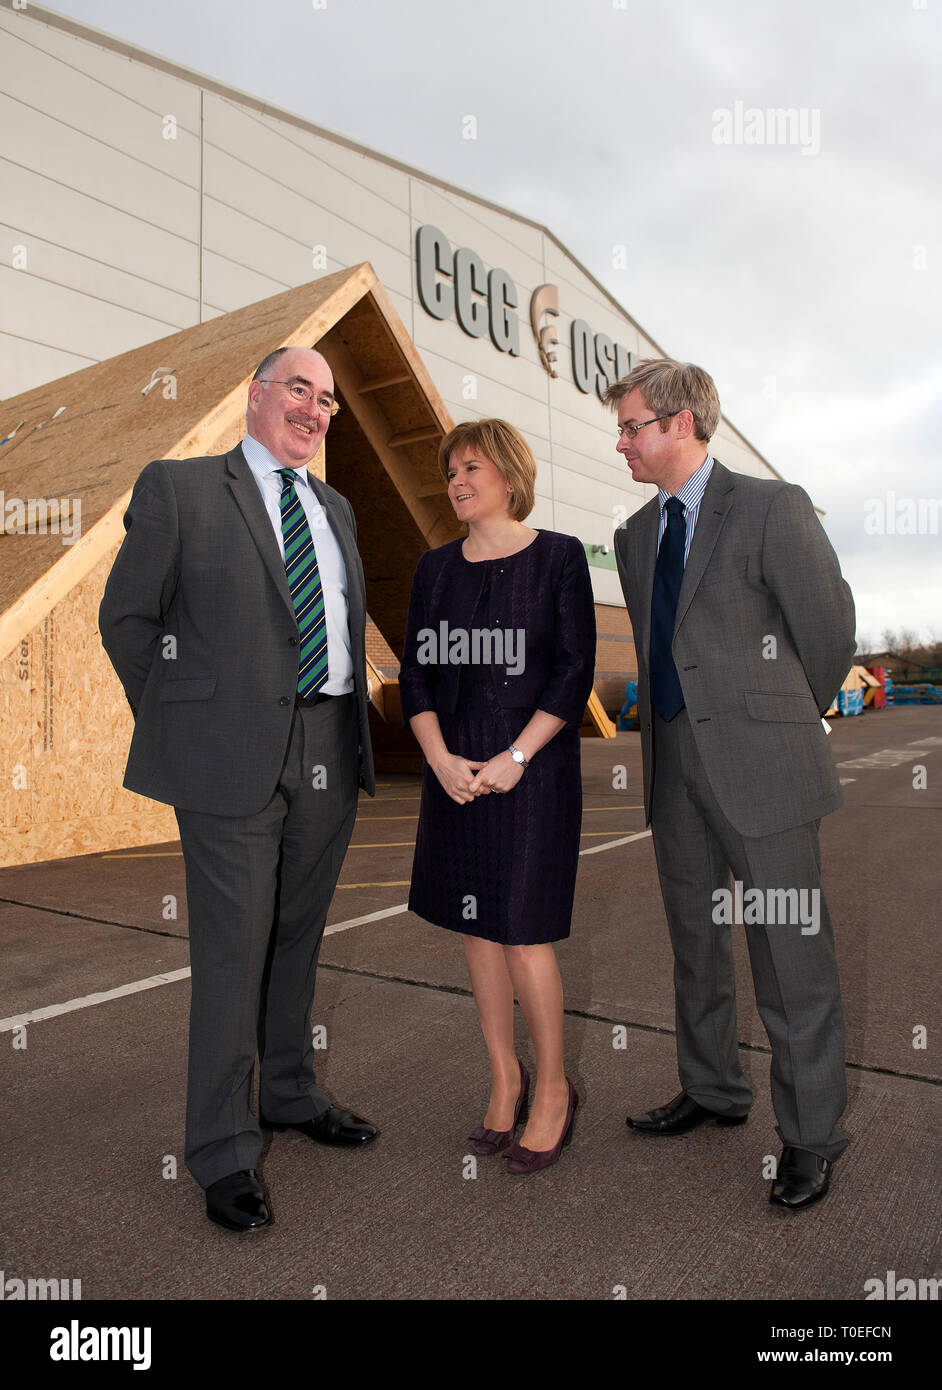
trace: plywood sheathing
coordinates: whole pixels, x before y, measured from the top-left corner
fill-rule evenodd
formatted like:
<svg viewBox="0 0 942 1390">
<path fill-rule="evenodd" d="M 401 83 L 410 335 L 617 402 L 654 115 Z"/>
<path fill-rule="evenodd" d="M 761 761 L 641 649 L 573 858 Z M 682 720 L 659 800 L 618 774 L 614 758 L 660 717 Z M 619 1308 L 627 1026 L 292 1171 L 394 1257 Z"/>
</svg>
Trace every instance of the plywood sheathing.
<svg viewBox="0 0 942 1390">
<path fill-rule="evenodd" d="M 120 784 L 133 723 L 125 699 L 100 645 L 96 620 L 102 589 L 114 556 L 110 551 L 0 663 L 0 704 L 2 764 L 0 783 L 0 865 L 10 865 L 78 855 L 98 850 L 156 843 L 177 837 L 173 809 L 127 792 Z"/>
<path fill-rule="evenodd" d="M 0 658 L 4 657 L 123 536 L 121 521 L 133 483 L 144 464 L 154 458 L 182 458 L 230 449 L 244 433 L 245 391 L 255 366 L 274 346 L 315 344 L 377 281 L 371 267 L 364 263 L 170 336 L 13 398 L 0 406 L 0 438 L 22 420 L 27 421 L 10 442 L 0 448 L 0 488 L 7 499 L 81 499 L 82 536 L 74 545 L 64 545 L 62 535 L 4 534 L 0 538 Z M 141 394 L 159 367 L 165 369 L 146 396 Z"/>
<path fill-rule="evenodd" d="M 437 471 L 438 442 L 453 422 L 372 268 L 365 264 L 278 295 L 61 379 L 0 405 L 0 438 L 25 421 L 9 443 L 0 448 L 0 487 L 5 499 L 62 499 L 72 518 L 81 508 L 81 538 L 67 546 L 61 533 L 0 535 L 0 711 L 3 715 L 0 864 L 20 863 L 165 840 L 176 834 L 172 810 L 124 791 L 120 784 L 132 725 L 126 702 L 100 645 L 95 618 L 105 580 L 124 533 L 122 519 L 134 480 L 147 460 L 223 452 L 243 437 L 246 387 L 257 362 L 276 346 L 319 344 L 333 367 L 344 409 L 332 424 L 328 479 L 350 496 L 358 515 L 371 615 L 398 654 L 401 644 L 411 576 L 420 553 L 461 534 Z M 397 684 L 371 668 L 372 701 L 388 732 L 400 719 Z M 312 468 L 324 476 L 323 453 Z"/>
<path fill-rule="evenodd" d="M 135 477 L 149 459 L 223 452 L 244 435 L 245 388 L 257 362 L 276 346 L 313 344 L 378 285 L 371 267 L 363 265 L 277 296 L 36 389 L 0 406 L 0 437 L 26 422 L 0 451 L 0 488 L 8 499 L 66 499 L 73 516 L 81 508 L 81 539 L 67 546 L 59 533 L 2 535 L 0 543 L 0 710 L 4 727 L 0 742 L 0 864 L 20 863 L 168 840 L 177 834 L 172 809 L 126 792 L 121 784 L 132 721 L 123 694 L 99 642 L 96 619 L 103 586 L 123 534 L 122 519 Z M 413 361 L 434 399 L 429 410 L 414 370 L 407 371 L 407 388 L 419 401 L 399 400 L 398 413 L 445 431 L 451 423 L 398 318 L 386 346 L 400 376 Z M 398 719 L 398 700 L 381 672 L 371 670 L 372 696 L 379 713 Z M 324 477 L 323 452 L 311 468 Z M 394 493 L 401 516 L 412 526 L 408 512 Z M 156 373 L 157 384 L 142 394 Z"/>
</svg>

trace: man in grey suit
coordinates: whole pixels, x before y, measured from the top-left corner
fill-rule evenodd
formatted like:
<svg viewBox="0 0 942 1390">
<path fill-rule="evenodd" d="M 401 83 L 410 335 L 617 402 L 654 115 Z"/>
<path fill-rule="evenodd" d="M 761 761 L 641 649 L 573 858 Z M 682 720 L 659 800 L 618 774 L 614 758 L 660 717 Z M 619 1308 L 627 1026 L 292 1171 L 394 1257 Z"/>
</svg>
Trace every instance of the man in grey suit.
<svg viewBox="0 0 942 1390">
<path fill-rule="evenodd" d="M 332 373 L 320 352 L 284 347 L 265 357 L 248 388 L 247 437 L 227 455 L 150 463 L 139 475 L 125 519 L 127 533 L 106 585 L 99 617 L 102 639 L 136 717 L 124 786 L 175 808 L 186 870 L 192 980 L 185 1161 L 206 1194 L 207 1216 L 227 1229 L 243 1231 L 271 1224 L 270 1203 L 257 1174 L 263 1128 L 296 1128 L 319 1143 L 361 1145 L 376 1137 L 377 1129 L 331 1101 L 315 1080 L 310 1014 L 325 919 L 354 826 L 358 785 L 375 790 L 368 720 L 365 651 L 365 585 L 351 504 L 307 471 L 337 410 Z M 259 1118 L 251 1106 L 256 1052 L 260 1062 Z"/>
<path fill-rule="evenodd" d="M 665 1106 L 627 1119 L 633 1129 L 653 1135 L 676 1135 L 711 1119 L 728 1126 L 745 1121 L 753 1095 L 740 1067 L 730 924 L 741 916 L 749 948 L 758 1008 L 770 1040 L 772 1098 L 783 1148 L 769 1200 L 796 1210 L 825 1196 L 833 1163 L 848 1143 L 836 1126 L 846 1102 L 843 1016 L 830 920 L 820 887 L 819 821 L 842 803 L 842 793 L 821 717 L 839 688 L 855 653 L 853 598 L 806 493 L 796 485 L 732 473 L 711 456 L 708 445 L 721 417 L 716 387 L 702 368 L 665 360 L 646 360 L 609 388 L 605 400 L 618 410 L 619 450 L 637 483 L 656 484 L 659 493 L 615 531 L 616 560 L 636 643 L 645 800 L 673 948 L 678 1068 L 683 1091 Z"/>
</svg>

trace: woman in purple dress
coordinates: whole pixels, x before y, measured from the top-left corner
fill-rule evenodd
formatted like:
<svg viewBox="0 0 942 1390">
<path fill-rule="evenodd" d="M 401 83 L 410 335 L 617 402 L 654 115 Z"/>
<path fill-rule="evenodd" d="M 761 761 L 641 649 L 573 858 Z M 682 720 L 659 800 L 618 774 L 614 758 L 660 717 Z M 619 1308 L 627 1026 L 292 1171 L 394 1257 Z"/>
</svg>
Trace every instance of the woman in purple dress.
<svg viewBox="0 0 942 1390">
<path fill-rule="evenodd" d="M 499 419 L 457 425 L 443 440 L 438 459 L 457 518 L 467 524 L 467 537 L 423 554 L 415 571 L 400 678 L 402 710 L 424 752 L 425 763 L 409 905 L 419 916 L 463 935 L 469 974 L 492 1069 L 490 1101 L 482 1123 L 469 1138 L 478 1155 L 506 1152 L 508 1172 L 527 1174 L 554 1163 L 571 1134 L 577 1096 L 563 1069 L 563 989 L 552 943 L 569 936 L 581 826 L 580 728 L 592 684 L 595 653 L 594 603 L 584 549 L 579 539 L 523 524 L 533 506 L 536 466 L 530 447 L 513 427 Z M 536 1058 L 536 1083 L 531 1107 L 529 1074 L 515 1054 L 514 995 L 527 1020 Z M 527 1124 L 519 1143 L 513 1144 L 519 1123 Z"/>
</svg>

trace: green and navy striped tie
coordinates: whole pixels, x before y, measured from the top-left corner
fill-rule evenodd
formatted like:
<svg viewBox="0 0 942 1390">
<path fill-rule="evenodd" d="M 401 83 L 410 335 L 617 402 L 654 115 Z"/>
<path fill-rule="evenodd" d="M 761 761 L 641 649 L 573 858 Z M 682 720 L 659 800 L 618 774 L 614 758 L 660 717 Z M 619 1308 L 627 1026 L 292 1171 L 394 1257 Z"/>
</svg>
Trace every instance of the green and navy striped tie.
<svg viewBox="0 0 942 1390">
<path fill-rule="evenodd" d="M 305 512 L 295 489 L 296 474 L 294 469 L 281 469 L 282 487 L 280 506 L 286 570 L 300 636 L 298 692 L 303 697 L 312 697 L 326 682 L 328 674 L 327 634 L 323 592 L 313 540 Z"/>
</svg>

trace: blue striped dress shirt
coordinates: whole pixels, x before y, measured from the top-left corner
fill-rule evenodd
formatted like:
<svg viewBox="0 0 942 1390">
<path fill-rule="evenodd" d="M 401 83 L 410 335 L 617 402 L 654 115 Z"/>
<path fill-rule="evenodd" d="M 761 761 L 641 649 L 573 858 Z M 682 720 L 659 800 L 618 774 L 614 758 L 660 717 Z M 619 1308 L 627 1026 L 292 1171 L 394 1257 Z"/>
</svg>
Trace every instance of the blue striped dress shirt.
<svg viewBox="0 0 942 1390">
<path fill-rule="evenodd" d="M 676 495 L 682 503 L 686 527 L 684 565 L 686 565 L 691 542 L 703 496 L 712 471 L 714 460 L 708 451 L 705 461 L 700 467 L 686 482 Z M 673 494 L 658 489 L 659 513 L 658 549 L 666 527 L 666 503 Z"/>
</svg>

